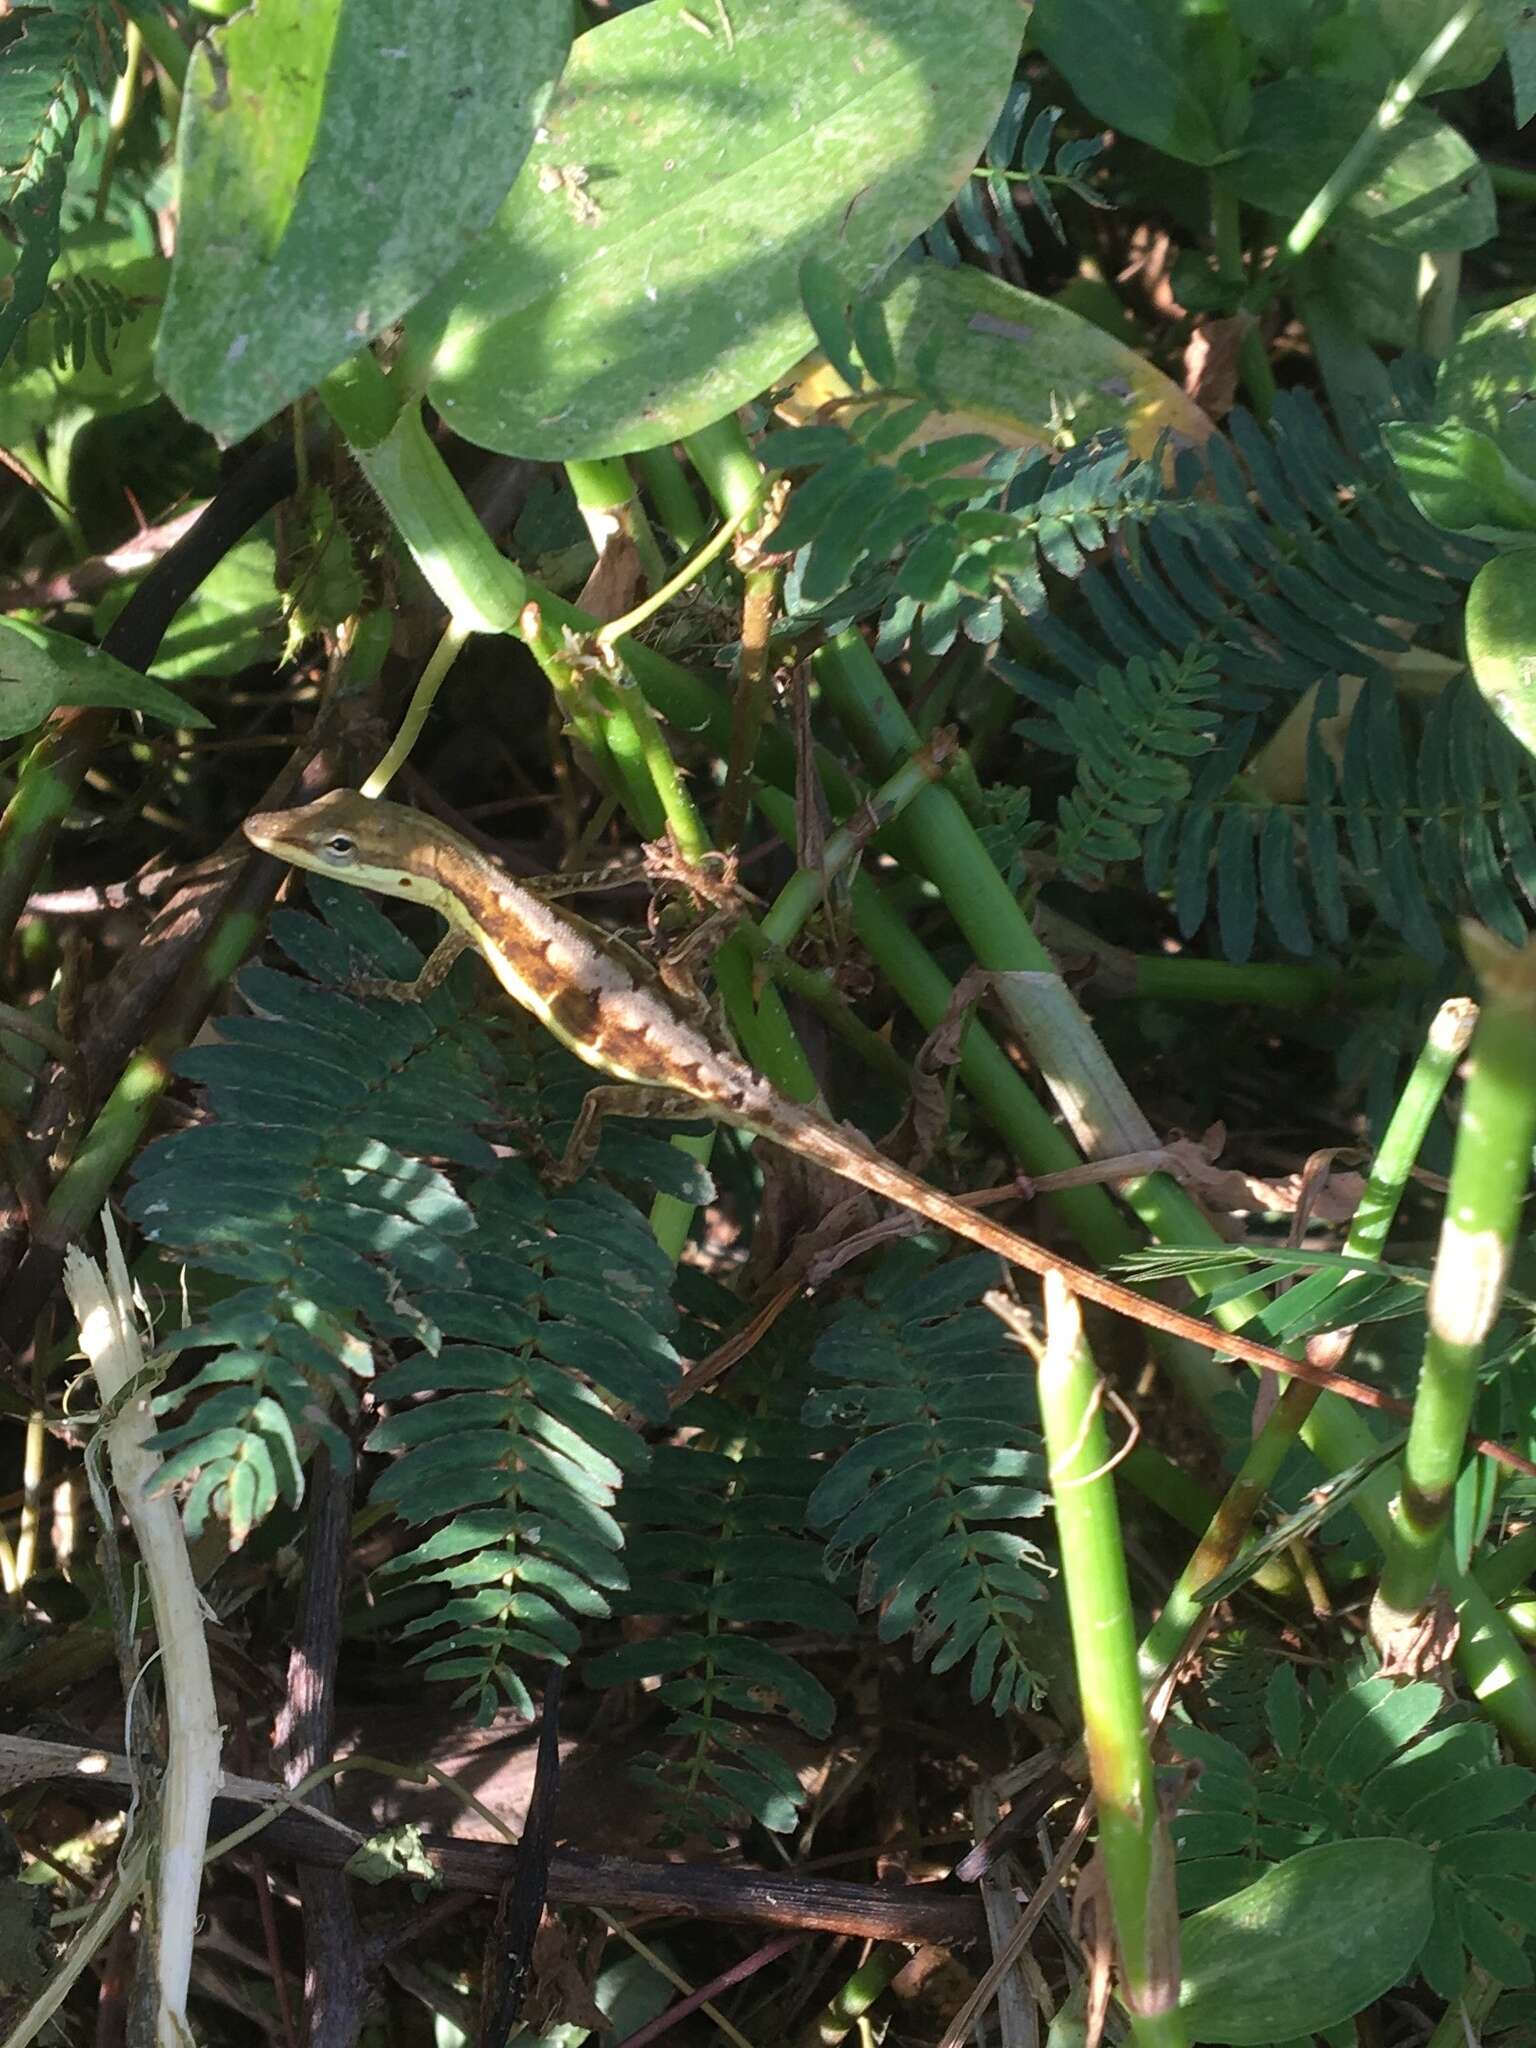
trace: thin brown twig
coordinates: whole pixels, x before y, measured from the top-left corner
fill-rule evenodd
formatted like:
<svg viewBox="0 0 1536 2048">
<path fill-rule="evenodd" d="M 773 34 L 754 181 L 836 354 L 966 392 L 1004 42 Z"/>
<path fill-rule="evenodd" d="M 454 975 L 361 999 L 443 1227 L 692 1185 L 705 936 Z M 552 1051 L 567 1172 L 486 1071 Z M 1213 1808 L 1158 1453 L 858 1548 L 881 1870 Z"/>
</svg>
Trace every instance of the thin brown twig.
<svg viewBox="0 0 1536 2048">
<path fill-rule="evenodd" d="M 322 1448 L 308 1488 L 311 1506 L 299 1625 L 289 1660 L 286 1696 L 273 1732 L 285 1783 L 291 1787 L 331 1759 L 335 1741 L 335 1669 L 340 1647 L 342 1595 L 350 1552 L 353 1464 L 340 1467 Z M 304 1910 L 305 1980 L 304 2038 L 308 2048 L 351 2048 L 360 2031 L 369 1995 L 366 1955 L 348 1879 L 335 1865 L 303 1858 L 298 1865 L 298 1884 Z M 335 1794 L 327 1783 L 312 1790 L 309 1800 L 322 1811 L 332 1808 Z"/>
<path fill-rule="evenodd" d="M 616 2048 L 647 2048 L 682 2020 L 800 1945 L 809 1936 L 794 1931 L 771 1940 L 664 2010 L 618 2043 Z"/>
</svg>

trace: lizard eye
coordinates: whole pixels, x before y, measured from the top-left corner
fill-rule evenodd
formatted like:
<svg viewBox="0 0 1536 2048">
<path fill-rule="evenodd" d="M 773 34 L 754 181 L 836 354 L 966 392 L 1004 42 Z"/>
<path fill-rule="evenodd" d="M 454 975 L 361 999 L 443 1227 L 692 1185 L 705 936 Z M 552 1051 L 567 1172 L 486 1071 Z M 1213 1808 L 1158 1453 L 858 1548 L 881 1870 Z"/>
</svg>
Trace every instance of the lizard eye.
<svg viewBox="0 0 1536 2048">
<path fill-rule="evenodd" d="M 356 852 L 356 843 L 350 836 L 339 834 L 334 836 L 325 843 L 324 851 L 339 861 L 346 861 Z"/>
</svg>

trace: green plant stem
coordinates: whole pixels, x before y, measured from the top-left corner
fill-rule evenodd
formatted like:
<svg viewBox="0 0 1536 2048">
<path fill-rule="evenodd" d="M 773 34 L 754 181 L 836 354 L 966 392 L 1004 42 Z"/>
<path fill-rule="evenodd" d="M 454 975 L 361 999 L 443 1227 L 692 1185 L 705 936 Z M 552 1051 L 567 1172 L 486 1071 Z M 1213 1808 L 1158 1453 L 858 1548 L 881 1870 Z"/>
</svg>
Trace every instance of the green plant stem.
<svg viewBox="0 0 1536 2048">
<path fill-rule="evenodd" d="M 405 762 L 419 737 L 436 696 L 469 636 L 467 630 L 450 620 L 420 677 L 395 737 L 377 766 L 362 785 L 362 794 L 372 797 L 382 795 Z"/>
<path fill-rule="evenodd" d="M 1490 1976 L 1477 1964 L 1470 1967 L 1462 1992 L 1453 2000 L 1425 2044 L 1425 2048 L 1464 2048 L 1483 2039 L 1482 2029 L 1503 1992 L 1503 1984 Z M 1512 2044 L 1519 2039 L 1518 2031 L 1509 2037 Z"/>
<path fill-rule="evenodd" d="M 1243 333 L 1239 343 L 1238 360 L 1243 386 L 1255 415 L 1265 427 L 1270 424 L 1278 389 L 1263 334 L 1256 322 Z"/>
<path fill-rule="evenodd" d="M 1080 1166 L 1080 1157 L 981 1021 L 971 1019 L 961 1035 L 958 1074 L 1013 1156 L 1032 1174 L 1058 1173 Z M 888 984 L 926 1030 L 936 1030 L 949 1013 L 955 988 L 878 885 L 863 872 L 854 878 L 851 902 L 855 931 Z M 1041 1198 L 1091 1257 L 1107 1264 L 1135 1248 L 1136 1239 L 1102 1188 L 1089 1185 L 1055 1191 Z M 794 838 L 793 798 L 781 790 L 766 787 L 757 794 L 760 809 L 783 838 Z"/>
<path fill-rule="evenodd" d="M 1155 1149 L 1156 1138 L 1120 1080 L 947 783 L 924 791 L 885 835 L 887 843 L 930 877 L 982 966 L 998 973 L 997 996 L 1012 1025 L 1032 1053 L 1087 1155 L 1110 1158 Z M 873 770 L 888 772 L 892 752 L 910 750 L 916 735 L 865 643 L 846 633 L 818 652 L 813 664 L 831 707 Z M 1220 1241 L 1198 1204 L 1165 1174 L 1142 1174 L 1118 1184 L 1117 1191 L 1158 1241 L 1208 1245 Z M 1229 1375 L 1189 1346 L 1166 1355 L 1191 1397 L 1205 1404 L 1231 1384 Z M 1262 1311 L 1260 1298 L 1225 1303 L 1215 1315 L 1237 1327 Z"/>
<path fill-rule="evenodd" d="M 251 860 L 201 946 L 179 974 L 171 995 L 139 1050 L 133 1055 L 48 1198 L 28 1259 L 60 1260 L 66 1247 L 84 1236 L 143 1138 L 153 1112 L 173 1080 L 173 1058 L 189 1044 L 224 986 L 260 940 L 280 875 L 276 864 Z"/>
<path fill-rule="evenodd" d="M 1496 1551 L 1479 1561 L 1475 1571 L 1476 1582 L 1489 1599 L 1499 1602 L 1506 1601 L 1523 1588 L 1536 1570 L 1536 1523 L 1532 1523 L 1502 1544 Z"/>
<path fill-rule="evenodd" d="M 1099 1842 L 1111 1904 L 1131 2034 L 1141 2048 L 1183 2048 L 1187 2036 L 1177 2011 L 1177 1906 L 1173 1891 L 1174 1859 L 1160 1811 L 1143 1718 L 1142 1691 L 1137 1669 L 1134 1621 L 1113 1481 L 1114 1462 L 1102 1413 L 1103 1389 L 1083 1335 L 1079 1307 L 1056 1275 L 1046 1276 L 1047 1337 L 1038 1372 L 1039 1399 L 1091 1776 L 1097 1803 Z"/>
<path fill-rule="evenodd" d="M 593 460 L 569 460 L 564 466 L 577 503 L 600 556 L 612 534 L 622 533 L 632 545 L 648 583 L 655 587 L 665 579 L 665 567 L 656 537 L 635 491 L 635 487 L 623 458 L 610 457 Z"/>
<path fill-rule="evenodd" d="M 782 987 L 820 1015 L 868 1069 L 884 1075 L 902 1097 L 910 1091 L 912 1079 L 907 1063 L 888 1041 L 861 1021 L 854 1013 L 830 976 L 799 964 L 762 936 L 761 929 L 746 919 L 737 930 L 757 966 Z"/>
<path fill-rule="evenodd" d="M 21 765 L 13 794 L 0 819 L 0 951 L 6 947 L 42 870 L 57 832 L 68 812 L 91 759 L 109 737 L 113 722 L 111 712 L 67 708 L 56 712 Z"/>
<path fill-rule="evenodd" d="M 771 704 L 770 651 L 772 626 L 781 580 L 777 561 L 757 559 L 751 549 L 737 555 L 742 567 L 742 617 L 740 660 L 719 825 L 723 844 L 736 845 L 746 824 L 751 792 L 751 769 Z M 741 424 L 733 414 L 687 440 L 690 457 L 725 517 L 751 527 L 765 501 L 767 480 Z"/>
<path fill-rule="evenodd" d="M 1287 269 L 1299 261 L 1333 217 L 1370 175 L 1382 138 L 1399 124 L 1437 67 L 1449 53 L 1478 12 L 1477 0 L 1466 0 L 1425 47 L 1409 70 L 1389 89 L 1372 118 L 1338 166 L 1308 204 L 1282 243 L 1277 269 Z"/>
<path fill-rule="evenodd" d="M 177 34 L 157 0 L 124 0 L 126 13 L 131 17 L 151 55 L 169 80 L 178 98 L 184 89 L 190 51 Z M 167 107 L 167 115 L 172 116 L 175 110 Z"/>
<path fill-rule="evenodd" d="M 1423 252 L 1419 259 L 1418 296 L 1419 305 L 1418 346 L 1424 354 L 1438 360 L 1443 359 L 1453 346 L 1459 327 L 1462 260 L 1460 251 Z"/>
<path fill-rule="evenodd" d="M 730 414 L 687 437 L 684 443 L 687 454 L 722 514 L 727 518 L 748 510 L 761 501 L 765 483 L 764 474 L 749 440 L 735 415 Z"/>
<path fill-rule="evenodd" d="M 1373 1613 L 1373 1630 L 1381 1641 L 1416 1621 L 1434 1589 L 1486 1340 L 1501 1306 L 1529 1182 L 1536 1131 L 1536 940 L 1517 953 L 1487 940 L 1473 947 L 1483 983 L 1483 1010 L 1474 1038 L 1428 1306 L 1428 1331 L 1388 1553 Z"/>
<path fill-rule="evenodd" d="M 1152 1687 L 1176 1658 L 1189 1630 L 1201 1616 L 1200 1588 L 1224 1572 L 1237 1555 L 1267 1491 L 1319 1400 L 1328 1398 L 1320 1388 L 1293 1380 L 1285 1389 L 1244 1458 L 1215 1518 L 1188 1562 L 1141 1646 L 1142 1683 Z M 1432 1022 L 1421 1051 L 1389 1121 L 1343 1249 L 1347 1255 L 1374 1260 L 1382 1256 L 1411 1171 L 1469 1039 L 1476 1014 L 1471 1005 L 1459 999 L 1445 1004 Z M 1390 1468 L 1383 1468 L 1366 1482 L 1380 1498 L 1391 1490 Z M 1350 1282 L 1347 1278 L 1333 1300 L 1347 1316 Z M 1302 1356 L 1305 1343 L 1282 1347 Z"/>
<path fill-rule="evenodd" d="M 1521 202 L 1536 203 L 1536 172 L 1520 166 L 1495 162 L 1483 159 L 1496 195 Z"/>
<path fill-rule="evenodd" d="M 1202 1003 L 1308 1009 L 1328 999 L 1346 985 L 1351 997 L 1371 993 L 1390 994 L 1404 987 L 1427 983 L 1431 973 L 1422 961 L 1405 956 L 1401 962 L 1385 962 L 1377 970 L 1283 962 L 1233 963 L 1178 955 L 1123 955 L 1129 981 L 1126 993 L 1137 998 L 1164 999 L 1178 1003 Z M 1121 963 L 1110 955 L 1112 967 Z"/>
<path fill-rule="evenodd" d="M 138 23 L 130 14 L 125 35 L 123 64 L 113 91 L 108 118 L 108 134 L 103 148 L 95 198 L 94 215 L 98 223 L 104 216 L 113 172 L 126 130 L 138 103 L 139 82 L 145 39 Z"/>
<path fill-rule="evenodd" d="M 669 445 L 637 453 L 630 458 L 652 500 L 658 518 L 677 550 L 685 555 L 697 547 L 707 530 L 707 522 L 690 486 L 684 468 Z"/>
<path fill-rule="evenodd" d="M 1442 1557 L 1439 1577 L 1451 1599 L 1460 1627 L 1455 1658 L 1467 1687 L 1488 1719 L 1502 1732 L 1515 1754 L 1528 1764 L 1536 1765 L 1536 1669 L 1502 1613 L 1477 1581 L 1462 1573 L 1448 1549 Z M 1378 1442 L 1356 1408 L 1335 1396 L 1324 1394 L 1301 1431 L 1303 1441 L 1330 1473 L 1339 1474 L 1370 1454 Z M 1349 1502 L 1385 1554 L 1394 1534 L 1390 1497 L 1392 1474 L 1387 1472 L 1385 1494 L 1373 1473 Z"/>
<path fill-rule="evenodd" d="M 710 848 L 710 839 L 697 810 L 684 787 L 677 765 L 652 709 L 633 679 L 621 672 L 606 683 L 614 705 L 623 709 L 625 721 L 615 721 L 616 730 L 632 730 L 638 741 L 639 755 L 652 789 L 660 800 L 665 821 L 679 850 L 690 860 L 699 861 Z"/>
<path fill-rule="evenodd" d="M 451 619 L 462 631 L 519 634 L 519 618 L 529 594 L 520 568 L 500 553 L 474 513 L 427 433 L 418 406 L 406 406 L 384 437 L 370 445 L 348 438 L 360 469 L 386 509 L 409 553 L 446 606 Z M 347 428 L 331 399 L 337 372 L 321 386 L 321 394 L 346 433 Z M 364 354 L 347 367 L 373 360 Z"/>
<path fill-rule="evenodd" d="M 622 798 L 645 838 L 653 837 L 661 830 L 662 816 L 659 801 L 640 767 L 638 739 L 631 729 L 620 730 L 608 719 L 587 676 L 576 666 L 544 603 L 530 598 L 520 617 L 521 635 L 549 683 L 568 735 L 584 756 L 591 775 L 600 787 Z"/>
<path fill-rule="evenodd" d="M 836 2048 L 836 2044 L 846 2039 L 908 1959 L 905 1950 L 890 1942 L 877 1946 L 823 2006 L 799 2038 L 799 2048 Z"/>
<path fill-rule="evenodd" d="M 747 507 L 732 516 L 674 574 L 633 610 L 601 627 L 596 637 L 601 644 L 610 645 L 635 631 L 699 578 L 703 571 L 727 549 L 752 508 Z"/>
<path fill-rule="evenodd" d="M 807 920 L 825 898 L 832 883 L 856 862 L 873 830 L 896 817 L 943 772 L 943 753 L 928 745 L 895 771 L 860 809 L 858 830 L 841 827 L 828 838 L 818 868 L 798 868 L 761 921 L 761 933 L 771 944 L 785 948 L 792 944 Z"/>
<path fill-rule="evenodd" d="M 1240 202 L 1235 191 L 1213 173 L 1211 183 L 1212 246 L 1218 278 L 1225 284 L 1237 288 L 1242 286 L 1245 275 L 1241 235 Z"/>
</svg>

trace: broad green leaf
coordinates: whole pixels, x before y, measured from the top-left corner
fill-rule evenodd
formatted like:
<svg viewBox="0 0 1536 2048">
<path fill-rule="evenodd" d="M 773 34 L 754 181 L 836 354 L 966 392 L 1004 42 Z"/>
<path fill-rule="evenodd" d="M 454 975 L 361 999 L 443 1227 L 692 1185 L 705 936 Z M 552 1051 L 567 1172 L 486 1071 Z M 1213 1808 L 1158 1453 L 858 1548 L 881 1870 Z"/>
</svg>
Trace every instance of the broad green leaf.
<svg viewBox="0 0 1536 2048">
<path fill-rule="evenodd" d="M 1536 20 L 1525 0 L 1486 0 L 1486 8 L 1497 27 L 1509 66 L 1514 93 L 1516 125 L 1522 128 L 1536 111 Z"/>
<path fill-rule="evenodd" d="M 1382 94 L 1408 71 L 1461 7 L 1463 0 L 1344 0 L 1320 26 L 1311 47 L 1311 64 L 1325 77 L 1353 80 Z M 1426 82 L 1422 92 L 1430 94 L 1476 85 L 1498 64 L 1502 51 L 1500 33 L 1492 15 L 1500 0 L 1493 0 L 1493 7 L 1478 7 Z"/>
<path fill-rule="evenodd" d="M 1375 241 L 1347 225 L 1334 228 L 1308 255 L 1305 267 L 1307 292 L 1320 296 L 1335 315 L 1364 340 L 1400 351 L 1417 347 L 1418 252 Z"/>
<path fill-rule="evenodd" d="M 1490 238 L 1497 226 L 1492 188 L 1486 167 L 1461 135 L 1425 108 L 1415 105 L 1381 138 L 1364 179 L 1335 216 L 1337 222 L 1376 240 L 1409 250 L 1458 250 L 1476 247 Z M 1378 101 L 1371 92 L 1310 77 L 1282 79 L 1263 88 L 1254 95 L 1251 121 L 1239 155 L 1215 175 L 1244 201 L 1289 221 L 1299 216 L 1377 115 Z"/>
<path fill-rule="evenodd" d="M 1470 587 L 1465 616 L 1467 650 L 1474 681 L 1487 706 L 1526 751 L 1536 756 L 1536 550 L 1525 549 L 1500 556 L 1485 564 Z"/>
<path fill-rule="evenodd" d="M 177 613 L 163 637 L 153 667 L 153 674 L 174 682 L 200 676 L 229 676 L 277 654 L 282 642 L 282 600 L 275 586 L 275 556 L 272 542 L 258 537 L 244 540 L 224 556 Z M 133 585 L 114 588 L 96 609 L 94 620 L 98 632 L 104 632 L 130 599 Z"/>
<path fill-rule="evenodd" d="M 720 7 L 654 0 L 581 36 L 529 164 L 462 272 L 444 282 L 412 320 L 412 330 L 438 335 L 430 395 L 457 432 L 486 448 L 547 459 L 621 452 L 663 444 L 720 417 L 780 377 L 812 340 L 800 295 L 800 265 L 812 254 L 834 266 L 850 298 L 867 290 L 914 236 L 941 214 L 983 147 L 1010 84 L 1023 20 L 1016 0 L 735 0 Z"/>
<path fill-rule="evenodd" d="M 12 738 L 30 730 L 55 708 L 67 705 L 134 710 L 172 724 L 206 728 L 212 721 L 175 694 L 93 646 L 39 627 L 8 620 L 0 623 L 0 740 Z"/>
<path fill-rule="evenodd" d="M 458 262 L 495 213 L 517 174 L 569 45 L 572 0 L 519 0 L 512 16 L 463 0 L 263 0 L 197 47 L 189 70 L 178 147 L 180 224 L 156 358 L 164 386 L 181 410 L 228 442 L 248 434 L 394 322 Z"/>
<path fill-rule="evenodd" d="M 1241 45 L 1235 29 L 1219 10 L 1194 8 L 1182 0 L 1038 0 L 1031 18 L 1031 40 L 1066 77 L 1091 114 L 1183 161 L 1203 165 L 1214 164 L 1240 137 L 1247 103 Z"/>
<path fill-rule="evenodd" d="M 1097 434 L 1122 431 L 1133 454 L 1148 455 L 1166 431 L 1185 443 L 1205 441 L 1211 430 L 1210 418 L 1158 369 L 1093 323 L 1058 303 L 1015 288 L 975 268 L 923 263 L 902 271 L 881 304 L 902 381 L 914 381 L 920 353 L 928 352 L 945 409 L 914 426 L 909 438 L 913 445 L 979 431 L 1007 446 L 1056 446 L 1063 434 L 1079 445 Z M 847 395 L 847 387 L 825 360 L 807 362 L 781 411 L 795 421 L 809 421 L 827 401 Z"/>
<path fill-rule="evenodd" d="M 1536 479 L 1514 466 L 1485 432 L 1453 421 L 1431 424 L 1389 422 L 1383 431 L 1401 476 L 1418 510 L 1434 525 L 1484 540 L 1536 546 Z"/>
<path fill-rule="evenodd" d="M 1483 431 L 1526 476 L 1536 477 L 1536 407 L 1530 396 L 1536 384 L 1536 293 L 1480 316 L 1467 325 L 1441 366 L 1436 389 L 1436 410 L 1442 418 Z"/>
<path fill-rule="evenodd" d="M 1180 2010 L 1192 2042 L 1260 2048 L 1292 2036 L 1305 2036 L 1346 2020 L 1401 1980 L 1412 1967 L 1429 1932 L 1432 1915 L 1433 1853 L 1422 1845 L 1399 1838 L 1338 1841 L 1294 1855 L 1248 1888 L 1182 1922 L 1180 1932 L 1183 1983 Z"/>
</svg>

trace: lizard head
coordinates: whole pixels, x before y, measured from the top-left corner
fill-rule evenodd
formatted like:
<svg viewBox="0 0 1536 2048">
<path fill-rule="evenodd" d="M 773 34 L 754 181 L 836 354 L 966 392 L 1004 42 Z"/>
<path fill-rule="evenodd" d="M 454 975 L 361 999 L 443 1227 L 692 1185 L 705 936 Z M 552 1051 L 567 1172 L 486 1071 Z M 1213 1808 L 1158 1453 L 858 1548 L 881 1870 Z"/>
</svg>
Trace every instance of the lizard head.
<svg viewBox="0 0 1536 2048">
<path fill-rule="evenodd" d="M 400 805 L 365 797 L 354 791 L 336 790 L 306 806 L 250 815 L 243 825 L 247 837 L 263 851 L 304 869 L 332 876 L 356 886 L 412 900 L 433 902 L 438 894 L 436 855 L 439 830 L 431 819 Z"/>
</svg>

